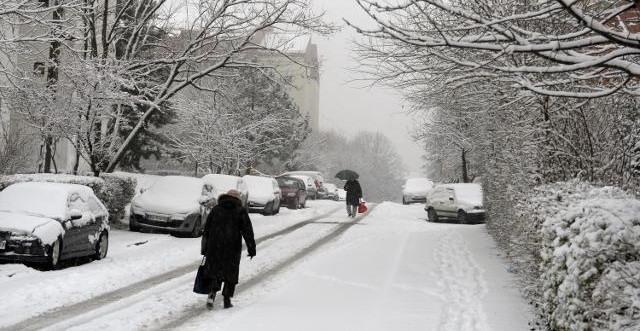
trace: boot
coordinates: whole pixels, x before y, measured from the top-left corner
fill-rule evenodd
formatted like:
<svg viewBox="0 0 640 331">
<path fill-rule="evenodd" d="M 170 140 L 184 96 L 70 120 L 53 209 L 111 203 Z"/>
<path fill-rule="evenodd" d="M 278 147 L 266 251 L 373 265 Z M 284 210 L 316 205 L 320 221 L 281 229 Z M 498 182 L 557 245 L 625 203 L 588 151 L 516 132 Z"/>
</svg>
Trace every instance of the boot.
<svg viewBox="0 0 640 331">
<path fill-rule="evenodd" d="M 213 304 L 215 299 L 216 293 L 217 292 L 211 292 L 208 296 L 206 303 L 207 308 L 210 310 L 214 309 L 213 308 Z"/>
<path fill-rule="evenodd" d="M 224 296 L 224 307 L 225 309 L 233 307 L 232 302 L 231 304 L 230 296 Z"/>
</svg>

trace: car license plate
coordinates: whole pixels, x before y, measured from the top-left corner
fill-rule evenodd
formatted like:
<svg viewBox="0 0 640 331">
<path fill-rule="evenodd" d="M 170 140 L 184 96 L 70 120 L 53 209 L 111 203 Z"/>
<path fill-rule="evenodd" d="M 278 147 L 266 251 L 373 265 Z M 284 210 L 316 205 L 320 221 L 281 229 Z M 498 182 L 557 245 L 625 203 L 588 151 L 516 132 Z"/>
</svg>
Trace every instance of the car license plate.
<svg viewBox="0 0 640 331">
<path fill-rule="evenodd" d="M 158 221 L 165 222 L 169 220 L 169 217 L 165 215 L 159 215 L 151 214 L 147 214 L 146 217 L 149 220 L 154 221 Z"/>
<path fill-rule="evenodd" d="M 6 241 L 0 241 L 0 249 L 4 250 L 5 248 L 6 250 Z"/>
</svg>

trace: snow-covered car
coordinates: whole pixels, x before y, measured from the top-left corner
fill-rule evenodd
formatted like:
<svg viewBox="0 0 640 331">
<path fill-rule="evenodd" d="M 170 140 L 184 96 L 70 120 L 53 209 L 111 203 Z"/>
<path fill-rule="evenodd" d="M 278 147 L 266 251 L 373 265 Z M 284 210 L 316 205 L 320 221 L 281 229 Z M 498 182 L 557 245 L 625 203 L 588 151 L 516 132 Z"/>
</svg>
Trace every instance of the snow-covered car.
<svg viewBox="0 0 640 331">
<path fill-rule="evenodd" d="M 336 185 L 331 183 L 323 183 L 324 190 L 325 194 L 324 198 L 338 201 L 339 199 L 338 194 L 338 190 Z"/>
<path fill-rule="evenodd" d="M 276 179 L 272 177 L 267 177 L 247 175 L 242 177 L 249 190 L 248 207 L 249 211 L 262 213 L 265 215 L 273 215 L 278 213 L 281 205 L 281 191 Z"/>
<path fill-rule="evenodd" d="M 402 201 L 404 205 L 416 202 L 422 203 L 426 202 L 426 198 L 427 194 L 433 187 L 433 182 L 426 178 L 408 178 L 403 186 L 402 197 Z"/>
<path fill-rule="evenodd" d="M 325 194 L 323 186 L 324 182 L 323 176 L 321 172 L 317 171 L 290 171 L 282 174 L 279 176 L 307 176 L 311 178 L 314 185 L 314 190 L 307 190 L 308 195 L 309 195 L 314 199 L 321 197 Z"/>
<path fill-rule="evenodd" d="M 244 181 L 241 177 L 229 175 L 219 174 L 208 174 L 202 177 L 202 178 L 205 183 L 210 184 L 217 191 L 213 194 L 216 198 L 222 194 L 227 193 L 229 190 L 234 189 L 240 192 L 242 204 L 245 208 L 247 206 L 248 198 L 248 189 Z"/>
<path fill-rule="evenodd" d="M 215 203 L 216 191 L 212 186 L 200 178 L 181 176 L 167 176 L 159 179 L 148 189 L 143 191 L 132 200 L 129 224 L 130 231 L 139 231 L 143 229 L 152 229 L 165 230 L 173 234 L 186 234 L 192 237 L 198 237 L 203 229 L 207 214 Z"/>
<path fill-rule="evenodd" d="M 343 188 L 339 188 L 337 189 L 338 199 L 340 201 L 344 201 L 346 200 L 346 196 L 347 194 L 346 190 L 342 189 Z"/>
<path fill-rule="evenodd" d="M 106 257 L 109 243 L 108 211 L 90 188 L 86 186 L 75 184 L 36 182 L 25 182 L 10 185 L 0 193 L 0 260 L 43 264 L 48 269 L 57 269 L 61 260 L 88 255 L 97 260 Z"/>
<path fill-rule="evenodd" d="M 304 182 L 300 179 L 293 177 L 285 176 L 275 178 L 277 181 L 281 190 L 281 199 L 282 203 L 286 205 L 290 209 L 295 209 L 304 208 L 306 204 L 306 186 Z"/>
<path fill-rule="evenodd" d="M 486 211 L 483 206 L 483 194 L 481 185 L 472 183 L 458 183 L 454 184 L 444 184 L 434 187 L 428 194 L 424 209 L 427 211 L 429 220 L 436 223 L 440 217 L 452 218 L 457 219 L 459 223 L 464 223 L 480 221 L 481 222 L 485 220 Z"/>
</svg>

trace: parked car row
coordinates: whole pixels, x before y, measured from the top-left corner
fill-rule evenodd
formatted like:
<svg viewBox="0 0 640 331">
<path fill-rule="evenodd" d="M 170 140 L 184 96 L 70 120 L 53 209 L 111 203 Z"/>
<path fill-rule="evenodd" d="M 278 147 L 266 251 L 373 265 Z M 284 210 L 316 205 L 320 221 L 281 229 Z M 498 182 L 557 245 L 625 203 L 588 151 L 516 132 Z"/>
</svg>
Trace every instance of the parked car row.
<svg viewBox="0 0 640 331">
<path fill-rule="evenodd" d="M 98 260 L 106 257 L 109 245 L 109 212 L 90 187 L 77 184 L 38 182 L 25 182 L 11 185 L 0 192 L 0 261 L 14 261 L 43 266 L 48 269 L 56 269 L 62 260 L 85 256 Z M 268 215 L 277 214 L 283 204 L 292 209 L 304 208 L 310 192 L 317 197 L 323 182 L 321 174 L 316 172 L 295 172 L 275 178 L 249 175 L 241 177 L 211 173 L 201 178 L 182 176 L 167 176 L 159 178 L 148 188 L 141 189 L 131 202 L 129 224 L 130 231 L 161 230 L 172 234 L 196 237 L 201 235 L 209 212 L 216 205 L 218 196 L 233 189 L 240 192 L 242 204 L 252 212 L 259 212 Z"/>
<path fill-rule="evenodd" d="M 486 214 L 483 203 L 483 194 L 481 185 L 474 183 L 455 183 L 434 185 L 432 181 L 426 178 L 408 178 L 404 184 L 402 194 L 402 200 L 403 204 L 420 203 L 424 203 L 424 209 L 428 214 L 429 221 L 436 222 L 445 218 L 455 220 L 460 223 L 485 222 Z"/>
</svg>

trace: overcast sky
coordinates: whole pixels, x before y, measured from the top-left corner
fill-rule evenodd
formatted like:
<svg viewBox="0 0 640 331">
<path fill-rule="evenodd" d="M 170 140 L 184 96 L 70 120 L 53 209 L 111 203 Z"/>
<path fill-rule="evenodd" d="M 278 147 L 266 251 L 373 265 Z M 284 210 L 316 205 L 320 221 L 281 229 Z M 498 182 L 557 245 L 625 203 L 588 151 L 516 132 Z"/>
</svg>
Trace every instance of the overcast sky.
<svg viewBox="0 0 640 331">
<path fill-rule="evenodd" d="M 356 75 L 348 69 L 354 67 L 358 64 L 353 60 L 351 52 L 353 48 L 351 41 L 359 36 L 352 29 L 344 26 L 342 19 L 345 18 L 356 24 L 366 24 L 370 22 L 353 0 L 313 0 L 317 10 L 326 10 L 327 20 L 342 25 L 342 31 L 329 38 L 314 37 L 314 41 L 318 46 L 318 51 L 321 59 L 320 94 L 320 129 L 325 130 L 335 130 L 350 136 L 359 131 L 364 130 L 382 132 L 394 143 L 406 166 L 415 175 L 421 175 L 421 157 L 423 153 L 419 145 L 411 140 L 410 129 L 413 123 L 410 117 L 402 107 L 402 98 L 390 90 L 382 87 L 362 88 L 363 82 L 356 83 L 350 82 Z"/>
</svg>

